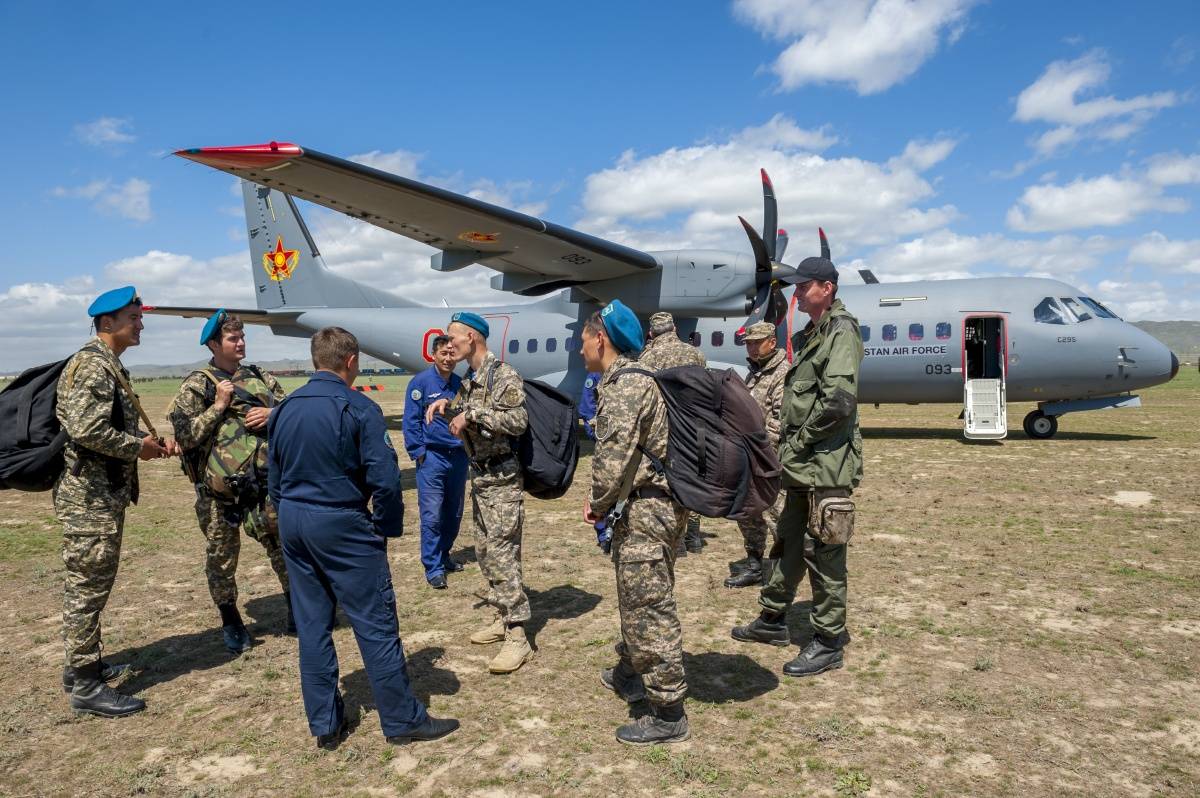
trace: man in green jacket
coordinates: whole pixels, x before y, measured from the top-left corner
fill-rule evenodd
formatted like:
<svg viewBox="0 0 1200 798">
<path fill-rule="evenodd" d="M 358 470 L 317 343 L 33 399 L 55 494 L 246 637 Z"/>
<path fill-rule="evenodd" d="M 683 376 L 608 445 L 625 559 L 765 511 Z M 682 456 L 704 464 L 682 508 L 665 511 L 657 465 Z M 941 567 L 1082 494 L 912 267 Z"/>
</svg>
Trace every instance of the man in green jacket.
<svg viewBox="0 0 1200 798">
<path fill-rule="evenodd" d="M 854 508 L 850 495 L 862 478 L 862 441 L 858 425 L 857 392 L 863 349 L 858 322 L 836 297 L 838 272 L 828 259 L 813 257 L 800 262 L 794 278 L 798 304 L 812 321 L 792 339 L 794 358 L 786 377 L 781 415 L 780 458 L 787 497 L 770 557 L 778 561 L 760 595 L 761 615 L 749 624 L 732 629 L 734 640 L 787 646 L 790 638 L 784 617 L 803 575 L 808 574 L 812 591 L 811 625 L 815 635 L 797 657 L 783 666 L 785 675 L 808 676 L 843 667 L 842 649 L 850 640 L 845 628 L 847 597 L 847 543 L 853 530 Z"/>
</svg>

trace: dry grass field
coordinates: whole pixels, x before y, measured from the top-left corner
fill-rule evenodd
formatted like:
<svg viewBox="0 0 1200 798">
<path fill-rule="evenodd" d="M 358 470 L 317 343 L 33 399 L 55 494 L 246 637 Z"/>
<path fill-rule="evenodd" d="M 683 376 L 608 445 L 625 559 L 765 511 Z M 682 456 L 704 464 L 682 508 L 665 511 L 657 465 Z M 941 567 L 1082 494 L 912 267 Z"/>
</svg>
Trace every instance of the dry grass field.
<svg viewBox="0 0 1200 798">
<path fill-rule="evenodd" d="M 1200 376 L 1189 368 L 1174 383 L 1145 392 L 1143 409 L 1066 416 L 1054 441 L 1028 441 L 1019 429 L 1026 406 L 1009 408 L 1016 432 L 1003 443 L 967 444 L 960 437 L 953 407 L 863 408 L 867 477 L 859 494 L 859 529 L 851 550 L 850 644 L 846 668 L 808 681 L 785 678 L 779 670 L 791 651 L 734 642 L 728 629 L 756 613 L 755 592 L 723 589 L 728 562 L 741 556 L 739 535 L 731 523 L 707 521 L 708 548 L 678 562 L 678 595 L 684 629 L 693 740 L 679 746 L 630 749 L 612 737 L 629 710 L 598 683 L 618 634 L 612 570 L 579 517 L 588 470 L 564 500 L 526 504 L 525 571 L 532 601 L 535 660 L 515 675 L 499 678 L 485 669 L 495 647 L 472 647 L 466 636 L 486 619 L 468 519 L 456 556 L 470 563 L 444 593 L 427 589 L 419 567 L 415 491 L 408 491 L 407 535 L 390 548 L 401 626 L 416 690 L 436 714 L 461 718 L 462 731 L 443 741 L 395 748 L 382 739 L 364 671 L 349 628 L 337 629 L 344 692 L 360 721 L 337 752 L 319 752 L 309 738 L 300 700 L 295 640 L 282 635 L 284 606 L 262 550 L 247 540 L 239 573 L 244 614 L 259 644 L 237 660 L 224 651 L 203 575 L 203 541 L 192 514 L 190 489 L 174 461 L 143 466 L 143 503 L 128 514 L 120 577 L 103 621 L 107 659 L 135 666 L 120 687 L 149 701 L 147 713 L 116 721 L 75 718 L 60 689 L 61 542 L 48 494 L 0 493 L 0 795 L 304 796 L 731 795 L 984 795 L 1193 796 L 1200 793 L 1200 469 Z M 399 451 L 403 381 L 390 378 L 376 398 L 392 420 Z M 139 385 L 152 413 L 161 415 L 174 385 L 164 381 Z M 806 602 L 789 613 L 795 643 L 808 638 Z"/>
</svg>

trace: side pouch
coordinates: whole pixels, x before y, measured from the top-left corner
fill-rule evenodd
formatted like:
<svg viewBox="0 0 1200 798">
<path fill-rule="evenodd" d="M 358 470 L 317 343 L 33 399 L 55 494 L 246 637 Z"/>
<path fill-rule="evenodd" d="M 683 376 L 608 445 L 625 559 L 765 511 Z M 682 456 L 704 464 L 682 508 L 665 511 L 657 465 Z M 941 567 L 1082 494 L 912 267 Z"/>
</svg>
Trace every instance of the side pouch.
<svg viewBox="0 0 1200 798">
<path fill-rule="evenodd" d="M 843 545 L 848 543 L 853 535 L 855 518 L 855 505 L 847 489 L 826 489 L 816 488 L 813 493 L 811 508 L 812 515 L 810 529 L 813 535 L 823 543 L 829 545 Z"/>
</svg>

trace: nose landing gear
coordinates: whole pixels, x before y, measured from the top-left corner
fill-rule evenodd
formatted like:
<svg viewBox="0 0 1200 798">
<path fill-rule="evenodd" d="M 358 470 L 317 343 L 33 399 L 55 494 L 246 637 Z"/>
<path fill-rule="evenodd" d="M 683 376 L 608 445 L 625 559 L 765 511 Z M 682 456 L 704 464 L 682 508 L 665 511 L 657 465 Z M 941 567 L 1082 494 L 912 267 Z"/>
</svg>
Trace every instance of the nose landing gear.
<svg viewBox="0 0 1200 798">
<path fill-rule="evenodd" d="M 1023 421 L 1023 429 L 1030 438 L 1039 439 L 1048 439 L 1054 436 L 1058 429 L 1058 421 L 1056 416 L 1045 415 L 1039 408 L 1027 414 Z"/>
</svg>

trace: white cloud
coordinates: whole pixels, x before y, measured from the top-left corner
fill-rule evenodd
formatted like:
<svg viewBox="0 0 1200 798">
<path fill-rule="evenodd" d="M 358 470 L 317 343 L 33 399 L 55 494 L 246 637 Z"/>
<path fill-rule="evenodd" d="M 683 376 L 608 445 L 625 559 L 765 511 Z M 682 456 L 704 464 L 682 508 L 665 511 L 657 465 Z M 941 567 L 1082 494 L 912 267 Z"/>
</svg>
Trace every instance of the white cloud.
<svg viewBox="0 0 1200 798">
<path fill-rule="evenodd" d="M 785 120 L 775 119 L 766 125 L 735 133 L 727 141 L 703 143 L 642 156 L 628 150 L 613 166 L 587 176 L 582 200 L 583 216 L 577 226 L 615 241 L 642 248 L 703 247 L 745 248 L 747 242 L 736 218 L 740 214 L 752 222 L 761 219 L 762 200 L 757 171 L 762 166 L 770 173 L 779 203 L 780 223 L 793 234 L 792 254 L 816 248 L 806 243 L 822 224 L 834 239 L 834 250 L 844 252 L 852 245 L 888 243 L 899 235 L 909 235 L 941 227 L 958 215 L 954 206 L 919 207 L 935 194 L 933 187 L 917 172 L 945 158 L 955 145 L 949 140 L 910 143 L 903 154 L 883 164 L 856 158 L 827 158 L 800 147 Z"/>
<path fill-rule="evenodd" d="M 1118 177 L 1111 174 L 1089 179 L 1077 179 L 1066 185 L 1045 184 L 1029 186 L 1006 216 L 1008 227 L 1025 232 L 1048 232 L 1102 226 L 1115 226 L 1127 223 L 1147 211 L 1182 212 L 1188 209 L 1188 202 L 1181 198 L 1163 196 L 1162 187 L 1141 176 Z"/>
<path fill-rule="evenodd" d="M 1200 313 L 1200 303 L 1186 295 L 1182 295 L 1157 281 L 1124 281 L 1107 279 L 1101 281 L 1097 287 L 1094 296 L 1105 304 L 1111 307 L 1123 318 L 1130 321 L 1145 320 L 1171 320 L 1196 318 Z"/>
<path fill-rule="evenodd" d="M 73 187 L 56 187 L 50 190 L 50 195 L 59 198 L 82 199 L 91 200 L 94 209 L 107 215 L 114 215 L 140 222 L 148 221 L 152 216 L 150 200 L 151 185 L 147 181 L 137 178 L 130 178 L 123 183 L 115 184 L 110 180 L 95 180 L 81 186 Z"/>
<path fill-rule="evenodd" d="M 944 39 L 952 43 L 960 35 L 973 0 L 735 0 L 734 15 L 770 38 L 791 42 L 770 68 L 778 75 L 783 90 L 791 90 L 809 83 L 851 83 L 861 96 L 881 92 L 911 76 L 936 52 Z"/>
<path fill-rule="evenodd" d="M 415 179 L 418 174 L 418 165 L 423 156 L 417 153 L 401 149 L 389 152 L 375 150 L 365 153 L 349 156 L 349 160 L 393 174 Z"/>
<path fill-rule="evenodd" d="M 1138 265 L 1146 265 L 1169 272 L 1175 272 L 1200 274 L 1200 239 L 1186 240 L 1171 240 L 1158 231 L 1154 231 L 1140 238 L 1130 249 L 1128 256 L 1128 263 Z"/>
<path fill-rule="evenodd" d="M 832 134 L 829 124 L 817 129 L 803 129 L 791 118 L 779 112 L 763 125 L 744 129 L 733 136 L 733 141 L 751 147 L 777 147 L 815 152 L 821 152 L 838 143 L 839 138 Z"/>
<path fill-rule="evenodd" d="M 136 140 L 136 136 L 132 133 L 132 121 L 127 118 L 102 117 L 94 121 L 75 125 L 74 130 L 76 137 L 82 142 L 90 146 L 101 147 L 131 143 Z"/>
<path fill-rule="evenodd" d="M 1017 99 L 1013 119 L 1025 123 L 1048 123 L 1056 126 L 1032 140 L 1031 144 L 1038 156 L 1047 157 L 1085 138 L 1113 141 L 1123 140 L 1137 132 L 1151 118 L 1160 111 L 1178 104 L 1181 100 L 1175 92 L 1165 91 L 1119 99 L 1111 95 L 1088 97 L 1107 83 L 1112 69 L 1104 50 L 1094 50 L 1077 59 L 1052 62 L 1038 78 L 1021 92 Z"/>
<path fill-rule="evenodd" d="M 1147 178 L 1153 183 L 1160 186 L 1182 185 L 1200 183 L 1200 154 L 1188 156 L 1173 153 L 1156 155 L 1150 159 L 1148 163 Z"/>
<path fill-rule="evenodd" d="M 980 276 L 983 272 L 1023 275 L 1047 275 L 1062 278 L 1099 265 L 1103 256 L 1116 248 L 1115 242 L 1103 236 L 1082 237 L 1062 235 L 1046 240 L 1012 239 L 999 234 L 987 234 L 979 236 L 962 235 L 943 229 L 914 239 L 878 249 L 865 258 L 865 262 L 882 278 L 890 280 L 939 279 L 954 277 Z"/>
</svg>

